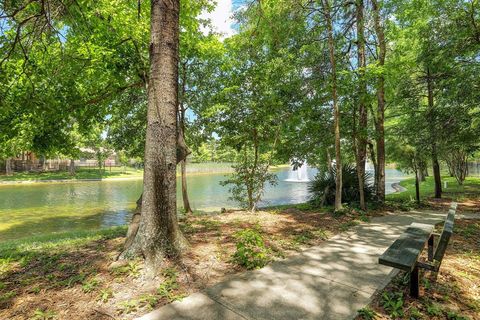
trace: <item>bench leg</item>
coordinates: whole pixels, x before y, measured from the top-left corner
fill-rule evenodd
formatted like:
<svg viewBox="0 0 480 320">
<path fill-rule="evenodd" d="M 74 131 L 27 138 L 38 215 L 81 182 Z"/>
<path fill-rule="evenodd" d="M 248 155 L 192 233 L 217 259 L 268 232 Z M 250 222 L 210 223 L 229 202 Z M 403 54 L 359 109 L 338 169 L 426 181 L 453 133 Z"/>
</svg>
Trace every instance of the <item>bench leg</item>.
<svg viewBox="0 0 480 320">
<path fill-rule="evenodd" d="M 416 265 L 410 274 L 410 296 L 414 298 L 418 298 L 419 296 L 419 269 Z"/>
<path fill-rule="evenodd" d="M 428 241 L 428 261 L 433 261 L 434 249 L 434 237 L 435 236 L 431 235 Z"/>
</svg>

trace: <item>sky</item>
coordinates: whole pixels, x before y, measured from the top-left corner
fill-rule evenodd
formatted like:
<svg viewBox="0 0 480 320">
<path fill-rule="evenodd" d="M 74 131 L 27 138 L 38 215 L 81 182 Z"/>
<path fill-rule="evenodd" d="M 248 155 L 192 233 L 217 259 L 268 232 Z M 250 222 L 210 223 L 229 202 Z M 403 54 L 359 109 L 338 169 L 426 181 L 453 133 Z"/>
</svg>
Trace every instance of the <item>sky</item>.
<svg viewBox="0 0 480 320">
<path fill-rule="evenodd" d="M 217 6 L 212 12 L 203 14 L 202 17 L 211 19 L 214 31 L 221 33 L 226 37 L 228 37 L 235 34 L 235 24 L 233 18 L 232 19 L 233 12 L 245 4 L 247 0 L 216 0 Z"/>
</svg>

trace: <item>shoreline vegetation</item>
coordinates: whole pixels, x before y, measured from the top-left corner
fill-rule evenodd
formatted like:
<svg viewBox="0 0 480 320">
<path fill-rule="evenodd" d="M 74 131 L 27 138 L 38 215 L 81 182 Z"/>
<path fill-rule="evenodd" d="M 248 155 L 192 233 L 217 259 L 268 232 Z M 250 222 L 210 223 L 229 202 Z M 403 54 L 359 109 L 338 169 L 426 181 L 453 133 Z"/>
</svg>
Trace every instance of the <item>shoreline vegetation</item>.
<svg viewBox="0 0 480 320">
<path fill-rule="evenodd" d="M 98 168 L 94 169 L 78 169 L 74 176 L 65 171 L 47 172 L 27 172 L 15 173 L 10 176 L 4 175 L 0 175 L 0 185 L 24 184 L 37 183 L 50 183 L 92 181 L 126 180 L 131 179 L 143 179 L 143 169 L 137 169 L 129 167 L 116 167 L 110 168 L 108 167 L 100 171 Z M 213 174 L 227 174 L 232 173 L 231 163 L 217 163 L 213 165 L 212 163 L 190 163 L 187 167 L 187 176 L 193 176 Z M 280 165 L 272 166 L 270 170 L 274 171 L 290 167 L 287 163 Z M 177 172 L 177 177 L 181 176 L 180 168 Z"/>
<path fill-rule="evenodd" d="M 180 227 L 189 240 L 190 246 L 182 265 L 169 264 L 164 266 L 161 279 L 147 285 L 140 276 L 143 266 L 142 262 L 136 260 L 120 265 L 112 264 L 122 247 L 127 226 L 90 231 L 68 232 L 7 241 L 0 244 L 0 318 L 16 319 L 31 318 L 38 314 L 50 314 L 60 318 L 68 316 L 61 303 L 69 303 L 68 312 L 74 312 L 78 317 L 99 319 L 116 317 L 121 318 L 141 315 L 152 309 L 182 298 L 217 282 L 229 274 L 242 272 L 251 268 L 260 268 L 271 261 L 284 258 L 312 245 L 316 245 L 361 223 L 368 223 L 371 217 L 387 214 L 397 209 L 397 214 L 415 208 L 415 202 L 410 200 L 413 193 L 413 179 L 408 179 L 400 183 L 407 191 L 387 196 L 386 207 L 370 208 L 368 214 L 349 207 L 341 214 L 333 214 L 333 207 L 315 208 L 307 203 L 267 207 L 253 213 L 237 210 L 228 210 L 224 213 L 206 215 L 195 212 L 192 216 L 181 218 Z M 465 215 L 479 210 L 480 178 L 467 178 L 463 187 L 457 186 L 448 177 L 444 177 L 449 186 L 445 191 L 445 198 L 441 203 L 430 198 L 434 188 L 433 177 L 421 184 L 423 200 L 421 207 L 435 207 L 444 209 L 453 198 L 459 201 L 459 209 Z M 455 297 L 454 302 L 461 303 L 464 296 L 472 297 L 472 288 L 461 280 L 463 270 L 454 273 L 453 268 L 446 268 L 446 275 L 441 277 L 440 288 Z M 472 232 L 480 232 L 480 226 L 476 221 L 473 227 L 459 222 L 455 242 L 470 247 L 473 242 Z M 255 249 L 259 254 L 252 260 L 243 260 L 236 250 L 243 241 L 253 237 L 262 245 Z M 447 265 L 455 266 L 458 259 L 478 266 L 480 255 L 470 250 L 470 255 L 447 254 Z M 381 295 L 364 312 L 374 312 L 378 315 L 387 317 L 388 313 L 382 306 Z M 411 301 L 406 299 L 405 303 L 413 306 L 421 312 L 428 312 L 429 300 Z M 453 286 L 443 286 L 444 279 L 462 285 L 461 295 Z M 397 283 L 386 288 L 388 292 L 401 292 Z M 480 310 L 472 299 L 465 299 L 473 310 Z M 432 284 L 427 290 L 436 290 Z M 41 298 L 48 294 L 51 299 Z"/>
</svg>

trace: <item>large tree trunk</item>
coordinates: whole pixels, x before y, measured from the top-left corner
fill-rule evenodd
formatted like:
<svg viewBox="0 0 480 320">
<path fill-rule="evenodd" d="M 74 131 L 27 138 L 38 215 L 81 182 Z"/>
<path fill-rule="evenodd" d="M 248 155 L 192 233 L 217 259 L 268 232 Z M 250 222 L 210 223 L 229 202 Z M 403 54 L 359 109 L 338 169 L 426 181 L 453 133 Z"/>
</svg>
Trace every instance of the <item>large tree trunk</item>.
<svg viewBox="0 0 480 320">
<path fill-rule="evenodd" d="M 10 157 L 9 159 L 8 157 L 5 161 L 5 168 L 6 174 L 7 176 L 11 176 L 13 173 L 11 161 Z"/>
<path fill-rule="evenodd" d="M 431 145 L 431 153 L 434 179 L 435 183 L 435 198 L 441 198 L 442 194 L 442 187 L 441 182 L 440 167 L 438 159 L 437 147 L 436 134 L 436 117 L 434 107 L 433 79 L 429 68 L 427 66 L 427 81 L 428 103 L 428 118 L 430 123 Z"/>
<path fill-rule="evenodd" d="M 357 45 L 358 49 L 357 51 L 359 84 L 358 93 L 358 106 L 359 118 L 357 134 L 358 141 L 357 144 L 357 171 L 359 192 L 360 204 L 360 208 L 365 211 L 366 209 L 364 178 L 365 172 L 367 144 L 367 126 L 368 122 L 366 104 L 365 102 L 367 90 L 365 78 L 366 58 L 365 49 L 364 26 L 364 5 L 363 0 L 356 0 L 356 7 Z"/>
<path fill-rule="evenodd" d="M 340 108 L 338 107 L 337 88 L 337 66 L 335 58 L 335 41 L 333 37 L 333 29 L 330 5 L 329 0 L 323 0 L 323 10 L 327 24 L 328 42 L 328 46 L 330 58 L 330 66 L 332 69 L 332 91 L 333 113 L 334 122 L 335 142 L 335 168 L 337 172 L 335 182 L 335 210 L 342 210 L 342 158 L 340 140 Z"/>
<path fill-rule="evenodd" d="M 377 168 L 378 172 L 376 174 L 377 179 L 376 184 L 376 188 L 377 198 L 383 203 L 385 200 L 385 139 L 384 124 L 385 102 L 385 79 L 383 73 L 380 73 L 377 80 L 377 113 L 376 126 L 377 136 L 376 140 L 377 144 Z M 385 64 L 386 44 L 383 27 L 381 23 L 381 18 L 380 9 L 377 0 L 372 0 L 372 4 L 374 13 L 374 21 L 375 31 L 377 36 L 379 49 L 378 60 L 378 64 L 380 68 L 383 68 Z"/>
<path fill-rule="evenodd" d="M 142 199 L 141 217 L 136 235 L 129 245 L 121 255 L 121 258 L 142 255 L 145 259 L 146 272 L 154 276 L 165 257 L 178 257 L 186 247 L 187 243 L 178 226 L 176 203 L 176 178 L 177 148 L 178 68 L 179 20 L 179 0 L 151 0 L 151 7 L 150 74 L 148 88 L 147 128 L 145 150 L 144 189 Z"/>
</svg>

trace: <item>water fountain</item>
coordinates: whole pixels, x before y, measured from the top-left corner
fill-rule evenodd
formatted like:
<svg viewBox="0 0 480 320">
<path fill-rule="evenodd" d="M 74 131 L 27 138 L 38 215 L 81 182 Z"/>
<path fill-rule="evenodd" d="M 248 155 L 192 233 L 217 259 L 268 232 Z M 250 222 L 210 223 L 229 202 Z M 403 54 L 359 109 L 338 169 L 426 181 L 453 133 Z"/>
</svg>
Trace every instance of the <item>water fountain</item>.
<svg viewBox="0 0 480 320">
<path fill-rule="evenodd" d="M 290 182 L 308 182 L 310 181 L 307 170 L 308 166 L 306 162 L 304 162 L 302 166 L 296 168 L 296 171 L 293 165 L 290 170 L 288 175 L 288 179 L 287 179 L 283 181 Z"/>
</svg>

